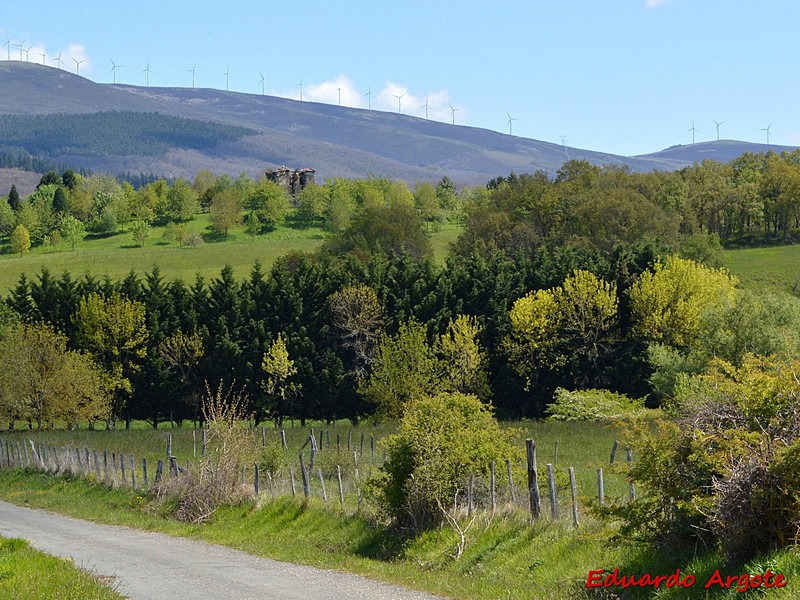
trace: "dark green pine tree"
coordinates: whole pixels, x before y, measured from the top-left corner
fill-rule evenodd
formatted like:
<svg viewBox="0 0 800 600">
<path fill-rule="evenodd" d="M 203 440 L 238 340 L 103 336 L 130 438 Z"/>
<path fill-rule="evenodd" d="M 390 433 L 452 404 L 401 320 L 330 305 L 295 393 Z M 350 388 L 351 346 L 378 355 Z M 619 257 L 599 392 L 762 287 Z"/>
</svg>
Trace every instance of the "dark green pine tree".
<svg viewBox="0 0 800 600">
<path fill-rule="evenodd" d="M 6 301 L 11 308 L 18 314 L 21 320 L 29 322 L 33 319 L 34 310 L 30 292 L 30 284 L 25 274 L 21 274 L 17 284 L 11 291 Z"/>
<path fill-rule="evenodd" d="M 19 210 L 21 202 L 19 194 L 15 185 L 12 184 L 8 197 L 8 202 L 12 209 L 16 212 Z"/>
<path fill-rule="evenodd" d="M 69 199 L 67 193 L 63 187 L 60 186 L 56 188 L 53 200 L 53 209 L 55 213 L 59 213 L 66 214 L 69 210 Z"/>
</svg>

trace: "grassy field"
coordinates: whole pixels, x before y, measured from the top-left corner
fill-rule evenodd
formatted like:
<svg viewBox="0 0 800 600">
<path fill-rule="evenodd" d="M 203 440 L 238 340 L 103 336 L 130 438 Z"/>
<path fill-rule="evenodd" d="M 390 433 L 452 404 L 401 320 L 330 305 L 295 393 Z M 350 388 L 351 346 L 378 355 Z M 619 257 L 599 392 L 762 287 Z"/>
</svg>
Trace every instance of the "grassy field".
<svg viewBox="0 0 800 600">
<path fill-rule="evenodd" d="M 597 521 L 588 509 L 595 501 L 595 476 L 598 465 L 606 468 L 606 499 L 623 498 L 628 492 L 623 474 L 608 468 L 610 446 L 622 433 L 617 429 L 582 423 L 523 422 L 506 425 L 518 428 L 514 467 L 519 503 L 502 502 L 495 514 L 483 507 L 467 532 L 467 549 L 458 560 L 454 559 L 458 536 L 451 527 L 443 527 L 415 537 L 405 537 L 402 532 L 387 527 L 366 499 L 360 506 L 351 495 L 342 511 L 336 498 L 334 480 L 328 480 L 329 502 L 324 506 L 317 481 L 312 480 L 312 498 L 303 502 L 298 480 L 298 496 L 293 498 L 284 484 L 282 494 L 270 495 L 263 484 L 259 498 L 217 511 L 209 524 L 189 525 L 165 518 L 142 490 L 98 485 L 88 481 L 16 470 L 0 470 L 0 497 L 20 504 L 35 506 L 101 522 L 122 524 L 229 545 L 262 556 L 353 572 L 454 598 L 601 598 L 586 595 L 585 584 L 589 569 L 618 569 L 624 573 L 671 574 L 679 567 L 704 583 L 717 567 L 730 570 L 717 553 L 696 549 L 684 555 L 664 554 L 629 545 L 611 545 L 608 541 L 614 526 Z M 85 446 L 163 458 L 168 434 L 172 433 L 172 450 L 183 461 L 196 457 L 191 428 L 167 430 L 22 432 L 3 435 L 7 439 L 32 439 L 55 445 Z M 392 429 L 368 425 L 357 428 L 341 425 L 330 428 L 330 448 L 326 426 L 316 423 L 315 432 L 323 448 L 317 460 L 347 461 L 351 453 L 346 450 L 348 435 L 364 472 L 376 469 L 382 460 L 381 440 Z M 548 501 L 543 497 L 544 516 L 532 525 L 529 517 L 522 450 L 526 436 L 536 440 L 540 472 L 546 462 L 554 462 L 558 444 L 557 476 L 562 519 L 550 519 Z M 768 566 L 785 574 L 791 585 L 774 596 L 794 599 L 800 578 L 800 560 L 795 552 L 784 551 L 736 569 L 753 573 Z M 564 472 L 570 464 L 577 468 L 581 502 L 579 528 L 572 526 Z M 655 596 L 650 589 L 632 598 L 738 597 L 737 592 L 716 590 L 707 595 L 699 583 L 696 590 L 662 590 Z M 286 427 L 291 459 L 309 434 L 309 428 Z M 264 432 L 267 445 L 279 447 L 280 431 L 269 427 Z M 375 458 L 370 451 L 371 435 L 377 440 Z M 254 441 L 260 445 L 261 429 L 254 429 Z M 546 483 L 540 478 L 541 490 L 546 497 Z M 366 440 L 361 454 L 361 432 Z"/>
<path fill-rule="evenodd" d="M 777 246 L 727 250 L 724 255 L 726 267 L 739 278 L 743 286 L 752 289 L 776 289 L 797 293 L 797 288 L 800 283 L 800 245 L 790 245 L 788 246 Z"/>
<path fill-rule="evenodd" d="M 114 582 L 99 580 L 90 573 L 77 569 L 71 562 L 42 553 L 31 548 L 27 541 L 16 539 L 7 539 L 0 537 L 0 599 L 49 600 L 56 599 L 63 600 L 118 600 L 124 597 L 113 589 Z"/>
<path fill-rule="evenodd" d="M 238 277 L 244 278 L 258 259 L 267 271 L 276 258 L 293 251 L 314 252 L 328 234 L 318 227 L 298 228 L 282 225 L 272 232 L 252 238 L 240 228 L 232 231 L 227 240 L 220 240 L 209 234 L 209 214 L 201 214 L 188 224 L 188 229 L 202 234 L 206 241 L 199 247 L 180 246 L 173 240 L 164 239 L 165 227 L 154 227 L 142 248 L 135 242 L 129 232 L 98 238 L 89 238 L 78 244 L 74 252 L 65 241 L 56 246 L 38 246 L 23 255 L 0 253 L 0 294 L 5 294 L 16 284 L 22 272 L 34 277 L 46 266 L 56 277 L 67 270 L 76 278 L 89 271 L 100 279 L 107 275 L 113 280 L 123 279 L 132 269 L 141 276 L 157 265 L 167 280 L 180 278 L 191 283 L 198 273 L 207 279 L 217 276 L 225 264 L 230 264 Z M 449 222 L 430 235 L 436 261 L 442 263 L 448 251 L 450 242 L 455 241 L 462 228 Z"/>
</svg>

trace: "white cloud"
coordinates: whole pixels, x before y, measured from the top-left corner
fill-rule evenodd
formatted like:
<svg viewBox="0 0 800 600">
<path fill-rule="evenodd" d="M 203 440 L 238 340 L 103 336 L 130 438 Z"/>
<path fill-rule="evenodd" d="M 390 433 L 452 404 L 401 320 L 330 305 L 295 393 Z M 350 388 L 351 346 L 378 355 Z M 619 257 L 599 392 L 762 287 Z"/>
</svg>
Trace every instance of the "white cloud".
<svg viewBox="0 0 800 600">
<path fill-rule="evenodd" d="M 357 89 L 354 83 L 346 75 L 342 74 L 330 80 L 318 84 L 309 83 L 302 85 L 302 100 L 338 105 L 340 96 L 342 106 L 365 109 L 370 107 L 375 110 L 398 113 L 398 96 L 400 96 L 399 102 L 401 114 L 425 118 L 427 105 L 427 119 L 452 123 L 454 108 L 456 123 L 463 124 L 468 116 L 462 107 L 452 106 L 447 90 L 434 91 L 424 94 L 412 93 L 407 86 L 387 81 L 382 89 L 376 90 L 370 87 L 365 90 Z M 300 88 L 299 83 L 292 91 L 271 91 L 272 95 L 300 100 Z"/>
<path fill-rule="evenodd" d="M 78 70 L 77 62 L 80 62 L 79 70 L 83 74 L 90 72 L 92 64 L 86 52 L 85 47 L 79 44 L 72 44 L 62 52 L 61 56 L 62 60 L 62 69 L 74 72 Z"/>
</svg>

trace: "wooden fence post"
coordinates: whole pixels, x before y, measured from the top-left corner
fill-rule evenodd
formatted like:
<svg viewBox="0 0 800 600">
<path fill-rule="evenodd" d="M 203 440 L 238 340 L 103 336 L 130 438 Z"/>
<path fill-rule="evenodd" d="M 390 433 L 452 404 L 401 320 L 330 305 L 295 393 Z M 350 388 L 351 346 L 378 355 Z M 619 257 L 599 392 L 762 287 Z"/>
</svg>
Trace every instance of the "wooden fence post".
<svg viewBox="0 0 800 600">
<path fill-rule="evenodd" d="M 171 457 L 172 455 L 172 434 L 170 431 L 168 434 L 167 441 L 166 454 L 167 458 Z"/>
<path fill-rule="evenodd" d="M 271 472 L 272 471 L 267 470 L 267 476 L 270 493 L 273 498 L 274 498 L 275 494 L 274 490 L 273 479 Z"/>
<path fill-rule="evenodd" d="M 163 472 L 163 461 L 162 459 L 158 459 L 157 464 L 157 466 L 155 478 L 155 483 L 157 486 L 160 482 L 162 478 Z"/>
<path fill-rule="evenodd" d="M 131 476 L 131 480 L 132 488 L 136 490 L 136 483 L 135 462 L 134 455 L 132 452 L 129 457 L 130 462 Z"/>
<path fill-rule="evenodd" d="M 615 456 L 619 445 L 619 441 L 615 440 L 612 447 L 610 458 L 610 464 L 613 464 L 615 460 Z"/>
<path fill-rule="evenodd" d="M 370 438 L 371 458 L 374 459 L 375 453 L 375 441 L 373 433 L 372 435 L 371 433 Z"/>
<path fill-rule="evenodd" d="M 635 488 L 632 478 L 629 482 L 629 500 L 635 500 Z M 632 462 L 632 449 L 629 445 L 626 449 L 626 462 L 628 463 L 629 469 Z"/>
<path fill-rule="evenodd" d="M 294 472 L 293 467 L 289 467 L 291 485 L 292 495 L 294 497 L 296 497 L 296 486 Z"/>
<path fill-rule="evenodd" d="M 558 505 L 556 483 L 553 464 L 549 463 L 546 466 L 548 479 L 549 495 L 551 510 L 551 515 L 554 520 L 558 519 Z"/>
<path fill-rule="evenodd" d="M 539 518 L 541 509 L 539 489 L 538 488 L 538 480 L 536 459 L 535 442 L 531 439 L 526 439 L 526 449 L 527 459 L 528 479 L 529 497 L 530 511 L 533 519 Z"/>
<path fill-rule="evenodd" d="M 256 462 L 254 465 L 254 492 L 257 497 L 260 492 L 259 470 L 259 466 Z M 263 432 L 263 427 L 262 430 Z"/>
<path fill-rule="evenodd" d="M 337 467 L 337 478 L 340 503 L 341 508 L 344 509 L 344 498 L 342 481 L 341 468 L 338 464 Z"/>
<path fill-rule="evenodd" d="M 300 453 L 299 456 L 300 467 L 304 493 L 304 496 L 307 500 L 310 496 L 310 484 L 308 472 L 305 464 L 303 458 L 302 453 Z"/>
<path fill-rule="evenodd" d="M 121 483 L 122 488 L 126 485 L 126 481 L 124 453 L 120 453 Z"/>
<path fill-rule="evenodd" d="M 104 483 L 109 486 L 108 458 L 107 450 L 103 450 L 103 461 L 104 479 Z"/>
<path fill-rule="evenodd" d="M 325 485 L 324 480 L 323 473 L 321 468 L 319 468 L 318 473 L 321 485 L 322 494 L 323 500 L 324 505 L 327 505 L 327 494 Z"/>
<path fill-rule="evenodd" d="M 510 495 L 512 503 L 516 503 L 516 495 L 515 488 L 513 480 L 512 468 L 510 459 L 506 459 L 507 472 L 509 484 Z"/>
<path fill-rule="evenodd" d="M 495 461 L 491 461 L 490 466 L 490 497 L 492 512 L 494 513 L 496 510 L 496 496 L 495 492 L 496 482 L 496 465 Z"/>
<path fill-rule="evenodd" d="M 474 474 L 470 474 L 468 482 L 467 497 L 467 504 L 468 516 L 472 516 L 474 509 Z"/>
<path fill-rule="evenodd" d="M 286 437 L 285 430 L 282 429 L 280 433 L 281 437 L 281 439 L 282 447 L 284 451 L 288 451 L 288 446 L 286 441 Z"/>
<path fill-rule="evenodd" d="M 146 489 L 148 486 L 148 479 L 147 462 L 146 457 L 143 457 L 142 460 L 143 483 L 143 485 Z"/>
<path fill-rule="evenodd" d="M 598 468 L 597 473 L 598 501 L 600 506 L 604 506 L 604 489 L 603 472 L 602 468 Z"/>
<path fill-rule="evenodd" d="M 101 478 L 99 464 L 99 460 L 98 453 L 96 449 L 93 449 L 94 468 L 96 481 L 99 482 Z"/>
<path fill-rule="evenodd" d="M 569 467 L 569 473 L 571 494 L 572 506 L 572 511 L 573 523 L 576 528 L 579 524 L 578 515 L 577 492 L 577 487 L 574 467 Z"/>
</svg>

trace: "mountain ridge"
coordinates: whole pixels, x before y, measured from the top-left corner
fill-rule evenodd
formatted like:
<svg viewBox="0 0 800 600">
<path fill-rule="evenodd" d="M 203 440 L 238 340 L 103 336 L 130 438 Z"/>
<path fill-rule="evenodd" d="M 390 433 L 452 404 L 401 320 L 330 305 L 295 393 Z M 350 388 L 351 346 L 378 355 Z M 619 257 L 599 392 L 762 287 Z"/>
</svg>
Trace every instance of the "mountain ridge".
<svg viewBox="0 0 800 600">
<path fill-rule="evenodd" d="M 282 165 L 315 168 L 320 179 L 337 176 L 345 177 L 386 176 L 410 181 L 439 179 L 446 175 L 459 184 L 481 184 L 501 174 L 542 171 L 554 174 L 567 159 L 584 159 L 595 164 L 627 165 L 633 171 L 674 170 L 708 158 L 726 162 L 746 151 L 790 151 L 796 148 L 725 140 L 673 147 L 649 154 L 627 157 L 504 134 L 480 128 L 432 121 L 414 116 L 207 88 L 145 87 L 123 84 L 102 84 L 53 67 L 18 61 L 1 61 L 0 66 L 0 114 L 34 115 L 106 112 L 111 111 L 150 112 L 253 129 L 256 134 L 200 151 L 176 146 L 157 156 L 129 155 L 86 156 L 70 153 L 47 156 L 58 163 L 115 173 L 130 171 L 189 177 L 204 167 L 216 172 L 257 174 L 267 168 Z"/>
</svg>

